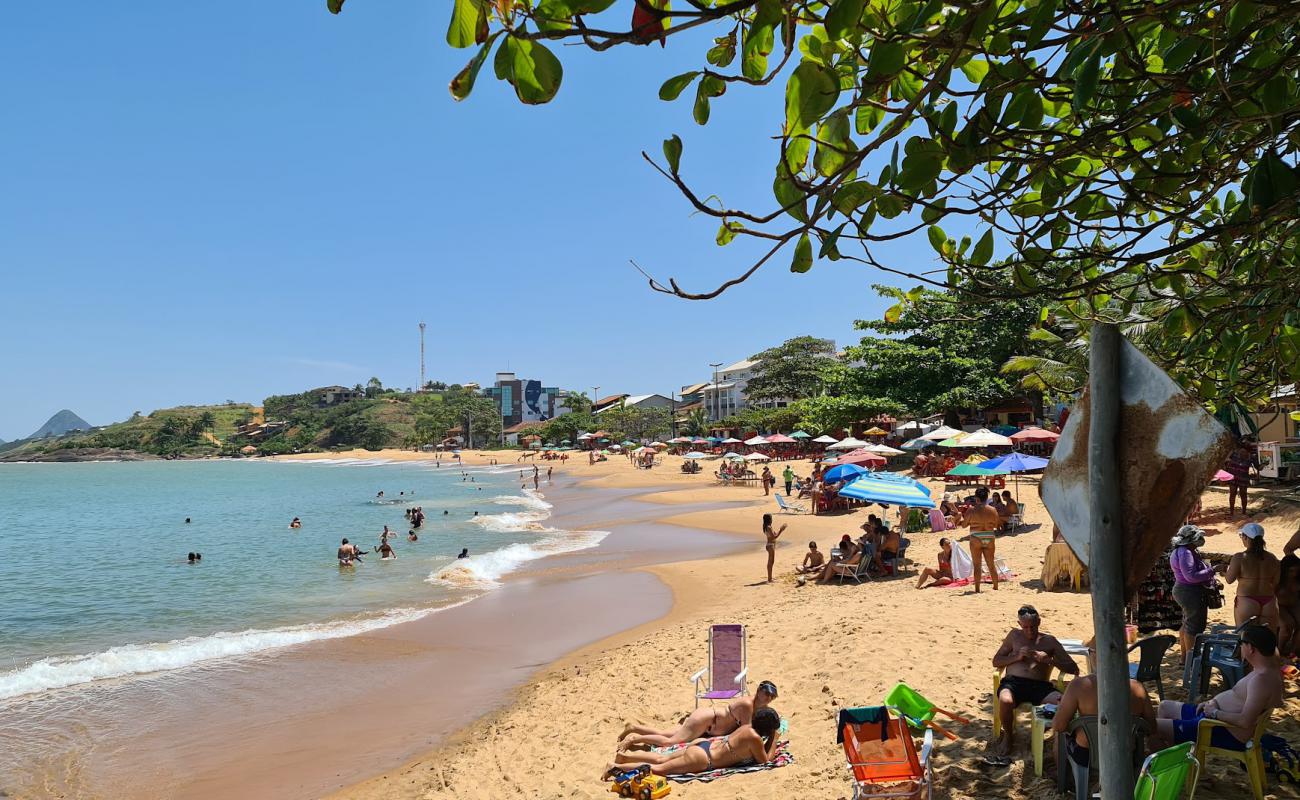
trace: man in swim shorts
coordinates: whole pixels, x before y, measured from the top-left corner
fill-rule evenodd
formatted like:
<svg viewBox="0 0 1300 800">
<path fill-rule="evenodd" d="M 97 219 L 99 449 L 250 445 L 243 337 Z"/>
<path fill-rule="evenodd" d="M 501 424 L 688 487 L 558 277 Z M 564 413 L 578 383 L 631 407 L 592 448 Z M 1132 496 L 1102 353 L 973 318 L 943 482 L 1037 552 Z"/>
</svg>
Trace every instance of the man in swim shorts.
<svg viewBox="0 0 1300 800">
<path fill-rule="evenodd" d="M 994 590 L 998 589 L 999 577 L 995 563 L 995 545 L 997 532 L 1003 522 L 997 510 L 987 504 L 990 490 L 982 486 L 976 489 L 974 505 L 966 514 L 962 522 L 970 528 L 969 542 L 974 569 L 973 578 L 975 592 L 979 593 L 981 589 L 982 571 L 982 561 L 987 564 Z"/>
<path fill-rule="evenodd" d="M 1054 666 L 1064 672 L 1077 675 L 1080 670 L 1055 637 L 1040 631 L 1040 615 L 1032 605 L 1024 605 L 1018 611 L 1018 628 L 1010 631 L 992 659 L 993 666 L 1004 670 L 997 694 L 997 709 L 1001 722 L 1001 733 L 995 744 L 996 755 L 1006 756 L 1011 752 L 1014 733 L 1014 716 L 1016 707 L 1024 702 L 1034 705 L 1059 702 L 1061 694 L 1048 679 Z"/>
<path fill-rule="evenodd" d="M 768 707 L 777 696 L 777 689 L 771 681 L 762 681 L 752 697 L 740 697 L 725 707 L 712 707 L 698 708 L 684 719 L 679 727 L 673 730 L 662 730 L 646 726 L 627 724 L 622 732 L 618 746 L 619 752 L 635 747 L 647 747 L 662 746 L 691 741 L 701 737 L 719 736 L 729 734 L 743 725 L 749 724 L 758 710 Z"/>
</svg>

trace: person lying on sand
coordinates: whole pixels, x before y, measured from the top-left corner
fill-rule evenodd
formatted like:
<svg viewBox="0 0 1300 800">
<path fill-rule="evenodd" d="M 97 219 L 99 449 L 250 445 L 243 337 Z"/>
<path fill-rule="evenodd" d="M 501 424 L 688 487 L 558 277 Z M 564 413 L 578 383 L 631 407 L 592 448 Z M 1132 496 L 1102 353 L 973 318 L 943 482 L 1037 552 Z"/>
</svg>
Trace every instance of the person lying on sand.
<svg viewBox="0 0 1300 800">
<path fill-rule="evenodd" d="M 692 741 L 698 738 L 726 735 L 751 722 L 757 712 L 768 707 L 777 696 L 777 689 L 773 682 L 764 680 L 759 684 L 753 698 L 741 697 L 724 707 L 698 708 L 684 719 L 676 730 L 662 730 L 630 723 L 625 726 L 618 745 L 619 753 L 634 747 L 664 746 Z"/>
<path fill-rule="evenodd" d="M 780 717 L 774 709 L 764 708 L 754 713 L 753 725 L 742 725 L 723 739 L 697 739 L 687 748 L 671 754 L 645 752 L 634 754 L 619 752 L 615 761 L 607 766 L 603 777 L 607 779 L 615 772 L 644 765 L 649 766 L 652 773 L 660 776 L 697 773 L 750 764 L 766 764 L 775 756 L 780 725 Z"/>
</svg>

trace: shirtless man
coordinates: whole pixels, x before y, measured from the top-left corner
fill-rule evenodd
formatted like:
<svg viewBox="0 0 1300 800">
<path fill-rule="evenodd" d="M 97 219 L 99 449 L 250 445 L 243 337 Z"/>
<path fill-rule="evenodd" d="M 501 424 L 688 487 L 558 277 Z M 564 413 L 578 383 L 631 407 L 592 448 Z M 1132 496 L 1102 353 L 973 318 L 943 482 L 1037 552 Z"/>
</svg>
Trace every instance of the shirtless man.
<svg viewBox="0 0 1300 800">
<path fill-rule="evenodd" d="M 1075 716 L 1099 715 L 1097 679 L 1095 674 L 1076 678 L 1070 682 L 1059 704 L 1051 726 L 1054 735 L 1064 735 Z M 1141 682 L 1130 679 L 1130 710 L 1134 720 L 1145 719 L 1149 730 L 1154 731 L 1156 727 L 1156 718 L 1146 688 Z M 1091 762 L 1090 744 L 1085 731 L 1079 728 L 1072 738 L 1065 740 L 1067 756 L 1076 764 L 1087 769 Z"/>
<path fill-rule="evenodd" d="M 693 741 L 689 747 L 673 753 L 617 753 L 615 762 L 608 765 L 604 777 L 609 777 L 618 772 L 644 765 L 649 766 L 652 773 L 661 776 L 668 775 L 698 773 L 750 763 L 763 764 L 770 762 L 776 753 L 781 719 L 774 709 L 764 708 L 755 712 L 752 725 L 742 725 L 724 738 L 703 738 Z"/>
<path fill-rule="evenodd" d="M 974 564 L 974 592 L 979 593 L 981 589 L 982 571 L 982 562 L 987 563 L 994 591 L 998 589 L 999 577 L 995 563 L 995 545 L 997 532 L 1002 523 L 997 510 L 987 504 L 990 490 L 982 486 L 975 490 L 976 503 L 958 524 L 966 525 L 970 530 L 969 540 L 971 553 Z"/>
<path fill-rule="evenodd" d="M 1273 709 L 1281 706 L 1283 695 L 1283 680 L 1276 652 L 1277 639 L 1271 630 L 1261 625 L 1249 625 L 1241 633 L 1241 655 L 1251 666 L 1252 670 L 1233 687 L 1198 705 L 1185 704 L 1174 701 L 1161 701 L 1156 726 L 1157 735 L 1162 742 L 1161 747 L 1196 741 L 1200 719 L 1222 720 L 1228 727 L 1214 727 L 1211 736 L 1211 746 L 1244 752 L 1261 718 L 1267 718 Z"/>
<path fill-rule="evenodd" d="M 1034 606 L 1024 605 L 1018 611 L 1018 628 L 1010 631 L 992 660 L 993 666 L 1005 670 L 998 689 L 997 710 L 1001 720 L 1001 734 L 995 745 L 996 755 L 1005 756 L 1011 752 L 1014 735 L 1014 714 L 1017 706 L 1025 702 L 1035 705 L 1058 702 L 1062 695 L 1048 679 L 1054 666 L 1067 673 L 1078 674 L 1079 668 L 1054 637 L 1039 630 L 1040 616 Z"/>
<path fill-rule="evenodd" d="M 676 730 L 661 730 L 645 726 L 629 724 L 625 726 L 618 747 L 619 752 L 638 746 L 646 747 L 663 746 L 691 741 L 697 738 L 726 735 L 751 722 L 757 712 L 769 706 L 777 696 L 777 689 L 771 681 L 761 681 L 752 698 L 744 697 L 739 698 L 724 708 L 718 707 L 698 708 L 683 720 Z"/>
<path fill-rule="evenodd" d="M 338 560 L 340 566 L 352 566 L 361 559 L 361 553 L 355 545 L 351 544 L 347 538 L 343 538 L 337 553 Z"/>
</svg>

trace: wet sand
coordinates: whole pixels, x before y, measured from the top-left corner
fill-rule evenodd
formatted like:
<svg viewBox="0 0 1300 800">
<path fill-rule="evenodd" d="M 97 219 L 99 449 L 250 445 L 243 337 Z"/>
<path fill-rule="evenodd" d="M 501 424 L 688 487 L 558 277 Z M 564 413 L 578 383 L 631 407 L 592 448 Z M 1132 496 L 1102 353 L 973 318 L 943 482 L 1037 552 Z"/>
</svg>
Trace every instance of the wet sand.
<svg viewBox="0 0 1300 800">
<path fill-rule="evenodd" d="M 0 709 L 0 743 L 24 744 L 0 759 L 0 768 L 23 749 L 41 756 L 24 764 L 16 781 L 0 785 L 15 797 L 311 798 L 397 767 L 479 717 L 510 702 L 515 688 L 568 652 L 663 616 L 672 607 L 673 595 L 656 576 L 636 569 L 650 564 L 724 556 L 746 545 L 734 536 L 665 525 L 656 520 L 683 510 L 629 499 L 640 490 L 575 489 L 558 475 L 555 486 L 542 489 L 556 509 L 547 526 L 612 531 L 596 548 L 535 561 L 481 597 L 415 621 L 348 638 L 316 642 L 267 654 L 138 679 L 46 694 Z M 701 511 L 726 504 L 695 505 Z"/>
</svg>

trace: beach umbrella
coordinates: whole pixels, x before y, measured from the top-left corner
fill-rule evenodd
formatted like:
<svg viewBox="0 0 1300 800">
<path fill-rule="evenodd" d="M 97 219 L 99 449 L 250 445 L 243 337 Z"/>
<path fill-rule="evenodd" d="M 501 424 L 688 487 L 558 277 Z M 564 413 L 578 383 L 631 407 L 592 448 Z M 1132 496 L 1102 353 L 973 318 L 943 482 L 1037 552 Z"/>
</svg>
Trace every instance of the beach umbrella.
<svg viewBox="0 0 1300 800">
<path fill-rule="evenodd" d="M 773 434 L 766 437 L 766 441 L 771 444 L 789 444 L 796 443 L 796 440 L 789 436 L 787 436 L 777 433 L 778 434 Z"/>
<path fill-rule="evenodd" d="M 963 438 L 961 446 L 966 447 L 978 448 L 996 446 L 1012 446 L 1013 442 L 1007 437 L 984 428 L 976 431 Z"/>
<path fill-rule="evenodd" d="M 708 455 L 702 452 L 698 451 L 693 451 L 685 454 L 683 457 L 687 459 L 703 459 L 708 457 Z"/>
<path fill-rule="evenodd" d="M 722 444 L 743 444 L 742 440 L 733 437 L 729 437 L 719 442 Z"/>
<path fill-rule="evenodd" d="M 839 489 L 839 495 L 860 500 L 906 507 L 931 509 L 937 506 L 924 486 L 910 479 L 898 480 L 892 475 L 877 473 L 866 473 Z"/>
<path fill-rule="evenodd" d="M 752 461 L 763 461 L 770 460 L 770 456 L 764 455 L 766 454 L 755 452 L 757 453 L 752 453 L 745 456 L 745 460 Z"/>
<path fill-rule="evenodd" d="M 650 447 L 659 448 L 663 448 L 668 446 L 665 442 L 655 441 L 650 444 Z"/>
<path fill-rule="evenodd" d="M 833 437 L 826 435 L 815 437 L 812 441 L 816 443 L 833 444 L 839 441 Z"/>
<path fill-rule="evenodd" d="M 686 436 L 680 436 L 669 440 L 670 443 L 679 444 L 689 443 L 692 441 L 690 437 Z"/>
<path fill-rule="evenodd" d="M 1213 478 L 1214 481 L 1225 482 L 1233 481 L 1233 475 L 1229 472 L 1225 470 L 1218 470 L 1215 474 Z"/>
<path fill-rule="evenodd" d="M 921 450 L 933 445 L 934 443 L 919 437 L 911 440 L 901 445 L 902 450 Z"/>
<path fill-rule="evenodd" d="M 1016 452 L 996 458 L 983 461 L 978 466 L 988 469 L 1004 469 L 1013 473 L 1031 471 L 1045 468 L 1049 462 L 1048 459 Z"/>
<path fill-rule="evenodd" d="M 964 432 L 954 428 L 945 425 L 923 434 L 920 438 L 933 442 L 941 442 Z"/>
<path fill-rule="evenodd" d="M 702 437 L 696 437 L 690 441 L 694 444 L 708 444 L 709 440 Z"/>
<path fill-rule="evenodd" d="M 792 438 L 798 440 L 811 438 L 809 434 L 800 430 L 798 430 L 789 435 Z"/>
<path fill-rule="evenodd" d="M 572 441 L 568 439 L 565 439 L 560 442 L 561 445 L 567 445 L 572 444 Z"/>
<path fill-rule="evenodd" d="M 964 432 L 960 432 L 957 434 L 938 442 L 938 445 L 942 447 L 958 447 L 963 446 L 962 441 L 970 436 L 971 434 Z"/>
<path fill-rule="evenodd" d="M 935 426 L 917 421 L 909 421 L 896 426 L 894 431 L 902 436 L 908 431 L 913 431 L 916 433 L 910 435 L 918 436 Z"/>
<path fill-rule="evenodd" d="M 961 463 L 945 474 L 957 477 L 985 477 L 1008 474 L 1009 471 L 1004 469 L 989 469 L 970 463 Z"/>
<path fill-rule="evenodd" d="M 852 437 L 846 437 L 846 438 L 828 446 L 828 450 L 852 450 L 862 448 L 867 446 L 869 443 Z"/>
<path fill-rule="evenodd" d="M 851 479 L 859 475 L 867 473 L 869 471 L 855 464 L 843 464 L 833 467 L 825 472 L 822 477 L 825 482 L 830 483 L 835 483 Z"/>
<path fill-rule="evenodd" d="M 1037 426 L 1030 426 L 1010 435 L 1009 438 L 1015 442 L 1052 442 L 1057 441 L 1061 434 L 1049 431 Z"/>
<path fill-rule="evenodd" d="M 625 440 L 621 442 L 621 445 L 625 447 L 634 446 L 636 443 L 630 440 Z"/>
<path fill-rule="evenodd" d="M 744 444 L 748 446 L 759 446 L 769 444 L 768 440 L 761 436 L 755 436 L 748 440 L 744 441 Z"/>
<path fill-rule="evenodd" d="M 874 453 L 885 456 L 892 456 L 904 454 L 904 451 L 882 444 L 877 444 L 868 446 L 867 450 Z"/>
<path fill-rule="evenodd" d="M 828 460 L 828 463 L 839 464 L 855 464 L 859 465 L 868 464 L 876 466 L 881 466 L 886 463 L 886 459 L 882 456 L 864 449 L 860 449 L 842 455 L 836 458 Z"/>
<path fill-rule="evenodd" d="M 716 444 L 723 441 L 722 437 L 711 436 L 707 438 L 708 442 Z"/>
<path fill-rule="evenodd" d="M 864 436 L 887 436 L 888 432 L 878 427 L 874 426 L 863 433 Z"/>
<path fill-rule="evenodd" d="M 739 454 L 735 452 L 729 452 L 724 454 L 723 458 L 730 460 L 744 460 L 744 457 Z"/>
</svg>

